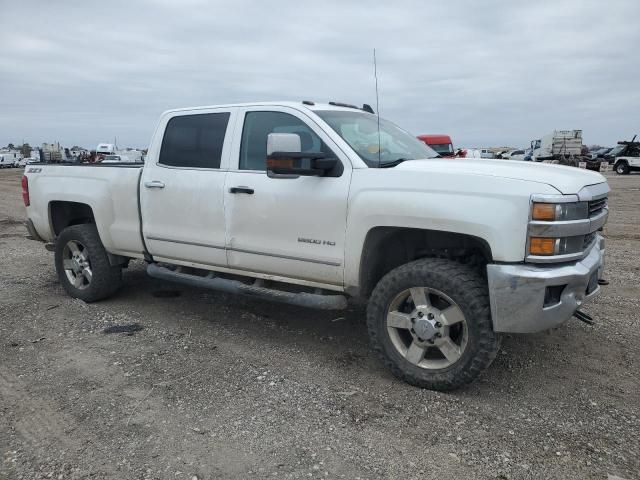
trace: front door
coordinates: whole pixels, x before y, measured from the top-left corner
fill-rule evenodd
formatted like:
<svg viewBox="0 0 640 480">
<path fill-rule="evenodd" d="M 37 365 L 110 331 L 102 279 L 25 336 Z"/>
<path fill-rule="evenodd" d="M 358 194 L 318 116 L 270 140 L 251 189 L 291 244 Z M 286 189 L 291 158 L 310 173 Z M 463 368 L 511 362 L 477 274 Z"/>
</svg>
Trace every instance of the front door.
<svg viewBox="0 0 640 480">
<path fill-rule="evenodd" d="M 234 111 L 227 109 L 213 109 L 189 114 L 181 113 L 165 120 L 166 126 L 159 152 L 150 152 L 149 161 L 143 170 L 141 186 L 141 211 L 144 238 L 148 249 L 155 260 L 202 267 L 215 266 L 226 267 L 224 208 L 224 188 L 228 165 Z"/>
<path fill-rule="evenodd" d="M 226 180 L 225 195 L 228 260 L 230 268 L 269 274 L 341 287 L 343 283 L 345 234 L 348 190 L 351 174 L 351 165 L 346 157 L 312 119 L 294 109 L 283 107 L 255 107 L 245 109 L 243 118 L 237 119 L 243 135 L 234 143 L 231 167 Z M 266 173 L 266 152 L 267 134 L 274 133 L 295 133 L 300 136 L 302 151 L 325 151 L 340 159 L 345 168 L 340 177 L 269 178 Z"/>
</svg>

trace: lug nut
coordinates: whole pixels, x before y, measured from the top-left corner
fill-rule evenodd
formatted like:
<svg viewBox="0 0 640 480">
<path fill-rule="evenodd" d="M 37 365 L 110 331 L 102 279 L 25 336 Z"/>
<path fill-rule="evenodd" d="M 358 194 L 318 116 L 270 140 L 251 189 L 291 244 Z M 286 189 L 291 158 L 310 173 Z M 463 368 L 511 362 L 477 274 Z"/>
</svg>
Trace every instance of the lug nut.
<svg viewBox="0 0 640 480">
<path fill-rule="evenodd" d="M 436 328 L 441 328 L 442 326 L 443 325 L 439 322 L 436 322 L 435 325 Z"/>
<path fill-rule="evenodd" d="M 412 327 L 410 331 L 413 333 L 415 333 L 415 331 Z"/>
<path fill-rule="evenodd" d="M 428 342 L 430 344 L 434 344 L 434 340 L 433 339 L 429 339 Z"/>
<path fill-rule="evenodd" d="M 437 338 L 441 338 L 441 334 L 439 333 L 435 333 L 434 337 L 435 336 Z"/>
<path fill-rule="evenodd" d="M 412 317 L 410 320 L 411 320 L 411 323 L 415 323 L 416 320 L 414 320 L 416 319 Z"/>
<path fill-rule="evenodd" d="M 422 312 L 418 312 L 418 316 L 422 318 L 424 315 Z"/>
<path fill-rule="evenodd" d="M 434 315 L 431 313 L 428 314 L 428 319 L 431 320 L 435 319 L 434 318 Z"/>
</svg>

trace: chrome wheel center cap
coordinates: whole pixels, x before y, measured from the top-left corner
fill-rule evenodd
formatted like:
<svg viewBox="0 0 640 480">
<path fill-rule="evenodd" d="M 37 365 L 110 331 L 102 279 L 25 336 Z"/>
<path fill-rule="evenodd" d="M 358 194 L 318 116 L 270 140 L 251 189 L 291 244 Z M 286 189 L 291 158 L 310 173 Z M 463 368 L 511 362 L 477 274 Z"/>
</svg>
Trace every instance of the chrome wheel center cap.
<svg viewBox="0 0 640 480">
<path fill-rule="evenodd" d="M 434 337 L 438 330 L 435 326 L 435 322 L 431 320 L 425 318 L 421 318 L 416 321 L 414 327 L 415 333 L 418 337 L 424 340 L 429 340 Z"/>
</svg>

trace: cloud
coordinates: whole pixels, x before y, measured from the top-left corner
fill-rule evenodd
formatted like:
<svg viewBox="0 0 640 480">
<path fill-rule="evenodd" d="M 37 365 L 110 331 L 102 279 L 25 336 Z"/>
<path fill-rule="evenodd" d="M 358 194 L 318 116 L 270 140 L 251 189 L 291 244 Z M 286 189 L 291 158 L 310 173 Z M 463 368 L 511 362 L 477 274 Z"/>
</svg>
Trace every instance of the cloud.
<svg viewBox="0 0 640 480">
<path fill-rule="evenodd" d="M 35 144 L 51 141 L 89 146 L 117 137 L 121 145 L 146 146 L 161 111 L 174 107 L 259 100 L 337 100 L 360 104 L 375 102 L 371 49 L 377 48 L 381 114 L 415 133 L 451 133 L 457 146 L 522 145 L 555 129 L 583 128 L 587 143 L 612 144 L 639 131 L 640 69 L 636 51 L 640 36 L 635 20 L 640 14 L 639 2 L 613 0 L 603 9 L 601 2 L 573 0 L 529 2 L 495 1 L 361 3 L 330 0 L 319 2 L 280 1 L 174 2 L 159 0 L 116 2 L 53 2 L 0 0 L 0 14 L 21 27 L 0 32 L 0 144 L 25 140 Z"/>
</svg>

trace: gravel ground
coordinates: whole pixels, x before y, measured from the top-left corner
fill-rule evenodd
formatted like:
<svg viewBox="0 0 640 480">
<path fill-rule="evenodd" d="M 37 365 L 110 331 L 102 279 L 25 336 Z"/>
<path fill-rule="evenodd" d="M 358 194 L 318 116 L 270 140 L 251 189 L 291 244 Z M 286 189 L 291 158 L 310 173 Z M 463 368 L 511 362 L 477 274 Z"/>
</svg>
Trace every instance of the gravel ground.
<svg viewBox="0 0 640 480">
<path fill-rule="evenodd" d="M 640 175 L 608 176 L 612 188 L 610 221 L 606 228 L 609 287 L 585 310 L 598 320 L 593 327 L 573 320 L 552 333 L 507 337 L 496 362 L 476 383 L 463 390 L 446 394 L 417 389 L 394 379 L 368 349 L 362 306 L 338 314 L 260 302 L 215 292 L 178 287 L 145 277 L 143 263 L 134 263 L 125 273 L 125 288 L 112 299 L 91 305 L 67 297 L 56 279 L 52 256 L 40 243 L 25 240 L 18 170 L 1 170 L 0 175 L 0 241 L 2 271 L 0 289 L 0 478 L 21 479 L 57 478 L 170 479 L 260 478 L 583 479 L 640 478 L 640 384 L 639 379 L 640 263 Z M 104 334 L 108 326 L 140 323 L 142 331 Z"/>
</svg>

